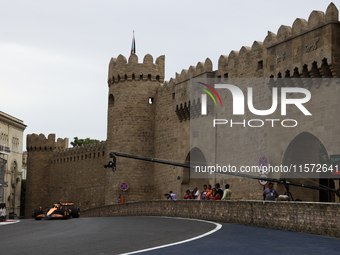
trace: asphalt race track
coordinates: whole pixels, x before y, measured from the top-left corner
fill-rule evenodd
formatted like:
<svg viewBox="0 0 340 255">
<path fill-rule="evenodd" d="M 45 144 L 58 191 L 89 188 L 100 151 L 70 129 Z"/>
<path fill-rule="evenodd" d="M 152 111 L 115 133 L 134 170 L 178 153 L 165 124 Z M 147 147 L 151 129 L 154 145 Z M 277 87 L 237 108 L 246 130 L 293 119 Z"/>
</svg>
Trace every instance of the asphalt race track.
<svg viewBox="0 0 340 255">
<path fill-rule="evenodd" d="M 273 254 L 340 254 L 340 239 L 256 227 L 222 223 L 220 224 L 184 219 L 158 217 L 112 217 L 108 218 L 84 218 L 65 220 L 46 220 L 36 221 L 32 219 L 22 220 L 18 223 L 0 226 L 0 254 L 45 254 L 122 254 L 183 241 L 211 232 L 216 231 L 199 239 L 145 252 L 140 254 L 260 254 L 268 253 Z M 221 224 L 222 228 L 218 229 Z"/>
</svg>

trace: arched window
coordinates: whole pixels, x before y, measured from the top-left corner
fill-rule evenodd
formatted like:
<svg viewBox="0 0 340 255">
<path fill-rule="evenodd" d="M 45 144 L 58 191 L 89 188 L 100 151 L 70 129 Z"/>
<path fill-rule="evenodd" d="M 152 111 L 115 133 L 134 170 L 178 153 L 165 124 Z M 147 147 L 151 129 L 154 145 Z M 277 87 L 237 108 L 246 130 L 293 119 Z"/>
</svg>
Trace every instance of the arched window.
<svg viewBox="0 0 340 255">
<path fill-rule="evenodd" d="M 110 94 L 109 97 L 109 107 L 113 107 L 114 105 L 114 98 L 113 94 Z"/>
</svg>

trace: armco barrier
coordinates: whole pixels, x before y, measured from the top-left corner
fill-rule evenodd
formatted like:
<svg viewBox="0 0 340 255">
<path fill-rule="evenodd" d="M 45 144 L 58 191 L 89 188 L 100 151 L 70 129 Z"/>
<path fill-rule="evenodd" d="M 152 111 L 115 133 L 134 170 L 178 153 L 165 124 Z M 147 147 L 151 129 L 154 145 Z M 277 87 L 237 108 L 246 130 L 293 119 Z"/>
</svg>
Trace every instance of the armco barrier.
<svg viewBox="0 0 340 255">
<path fill-rule="evenodd" d="M 125 216 L 162 216 L 177 217 L 201 219 L 222 222 L 249 225 L 314 234 L 340 237 L 340 204 L 333 203 L 295 202 L 244 201 L 215 201 L 181 200 L 173 201 L 165 200 L 149 201 L 133 202 L 121 204 L 114 204 L 86 210 L 81 213 L 81 217 L 102 217 Z"/>
</svg>

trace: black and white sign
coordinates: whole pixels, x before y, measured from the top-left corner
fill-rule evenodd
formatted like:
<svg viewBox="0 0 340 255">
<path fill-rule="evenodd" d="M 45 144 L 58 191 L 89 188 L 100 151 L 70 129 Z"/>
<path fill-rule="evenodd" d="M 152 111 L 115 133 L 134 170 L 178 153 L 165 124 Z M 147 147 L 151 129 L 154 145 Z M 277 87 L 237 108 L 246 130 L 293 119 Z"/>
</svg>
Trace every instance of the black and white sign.
<svg viewBox="0 0 340 255">
<path fill-rule="evenodd" d="M 260 174 L 260 176 L 259 177 L 264 179 L 264 180 L 258 180 L 259 184 L 263 186 L 266 186 L 268 182 L 269 181 L 265 180 L 266 178 L 267 180 L 267 175 L 265 174 Z"/>
<path fill-rule="evenodd" d="M 0 206 L 0 222 L 3 221 L 7 220 L 6 219 L 6 205 L 5 203 L 1 203 Z"/>
</svg>

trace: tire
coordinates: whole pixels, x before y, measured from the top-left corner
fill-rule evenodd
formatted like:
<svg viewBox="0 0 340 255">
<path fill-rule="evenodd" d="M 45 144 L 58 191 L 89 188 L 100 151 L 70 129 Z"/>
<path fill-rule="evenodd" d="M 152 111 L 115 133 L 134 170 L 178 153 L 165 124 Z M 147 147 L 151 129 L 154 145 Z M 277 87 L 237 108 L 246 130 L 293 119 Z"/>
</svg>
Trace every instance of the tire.
<svg viewBox="0 0 340 255">
<path fill-rule="evenodd" d="M 40 220 L 43 218 L 37 218 L 36 216 L 40 214 L 43 214 L 42 210 L 40 209 L 42 208 L 36 208 L 34 211 L 34 216 L 35 220 Z"/>
<path fill-rule="evenodd" d="M 72 217 L 75 218 L 79 218 L 80 216 L 80 209 L 77 207 L 73 207 L 71 213 Z"/>
<path fill-rule="evenodd" d="M 63 207 L 61 210 L 61 214 L 63 215 L 64 219 L 69 219 L 69 211 L 67 207 Z"/>
</svg>

